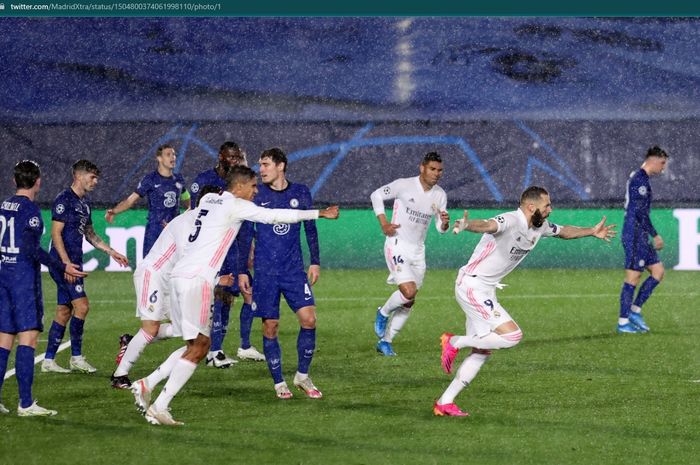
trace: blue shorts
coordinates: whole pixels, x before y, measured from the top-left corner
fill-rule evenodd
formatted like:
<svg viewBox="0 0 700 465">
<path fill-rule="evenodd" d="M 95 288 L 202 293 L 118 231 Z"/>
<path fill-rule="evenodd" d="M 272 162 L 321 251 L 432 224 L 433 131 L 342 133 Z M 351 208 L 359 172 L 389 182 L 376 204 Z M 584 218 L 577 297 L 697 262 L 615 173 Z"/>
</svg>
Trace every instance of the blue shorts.
<svg viewBox="0 0 700 465">
<path fill-rule="evenodd" d="M 64 273 L 49 268 L 49 272 L 57 287 L 57 304 L 71 307 L 71 302 L 80 298 L 86 297 L 83 278 L 76 278 L 74 283 L 69 283 L 65 280 Z"/>
<path fill-rule="evenodd" d="M 315 305 L 314 297 L 305 272 L 302 272 L 285 275 L 265 275 L 261 273 L 255 273 L 255 284 L 253 288 L 253 308 L 255 317 L 278 320 L 280 315 L 280 296 L 283 295 L 288 305 L 295 313 L 301 308 Z"/>
<path fill-rule="evenodd" d="M 631 240 L 626 240 L 623 238 L 623 245 L 625 252 L 625 269 L 637 271 L 642 271 L 652 265 L 660 262 L 657 252 L 651 244 L 646 239 L 638 238 L 634 238 Z"/>
<path fill-rule="evenodd" d="M 17 279 L 17 273 L 12 272 L 12 279 L 7 279 L 9 273 L 0 275 L 0 332 L 14 334 L 31 330 L 43 331 L 43 313 L 44 315 L 40 272 L 25 273 L 27 279 Z"/>
</svg>

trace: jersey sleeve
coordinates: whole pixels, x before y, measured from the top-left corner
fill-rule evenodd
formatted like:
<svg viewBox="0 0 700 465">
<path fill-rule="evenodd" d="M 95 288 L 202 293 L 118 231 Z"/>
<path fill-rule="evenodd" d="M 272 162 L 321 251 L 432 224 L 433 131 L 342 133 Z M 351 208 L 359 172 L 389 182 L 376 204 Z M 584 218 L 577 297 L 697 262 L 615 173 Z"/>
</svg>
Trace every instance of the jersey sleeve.
<svg viewBox="0 0 700 465">
<path fill-rule="evenodd" d="M 653 237 L 657 235 L 657 232 L 651 222 L 650 215 L 649 216 L 650 210 L 649 187 L 645 183 L 639 182 L 631 182 L 629 188 L 629 204 L 633 210 L 633 213 L 637 222 L 642 228 L 646 232 Z"/>
<path fill-rule="evenodd" d="M 388 184 L 381 187 L 370 194 L 370 197 L 375 215 L 378 216 L 385 213 L 385 208 L 384 201 L 391 200 L 396 198 L 401 185 L 401 180 L 396 180 Z"/>
<path fill-rule="evenodd" d="M 40 214 L 37 210 L 36 214 L 27 219 L 23 229 L 22 244 L 26 245 L 24 252 L 29 259 L 33 261 L 37 261 L 42 264 L 61 272 L 65 271 L 65 265 L 57 258 L 51 255 L 40 246 L 40 241 L 43 230 L 43 223 L 41 220 Z"/>
<path fill-rule="evenodd" d="M 500 234 L 506 231 L 515 225 L 517 220 L 514 216 L 508 213 L 504 213 L 491 218 L 491 219 L 495 221 L 497 225 L 497 230 L 494 235 Z"/>
<path fill-rule="evenodd" d="M 52 212 L 52 220 L 64 223 L 68 222 L 69 206 L 66 200 L 63 195 L 59 195 L 55 200 L 53 205 Z"/>
<path fill-rule="evenodd" d="M 147 175 L 140 181 L 135 191 L 140 197 L 145 198 L 148 194 L 153 188 L 153 184 L 151 178 L 151 176 Z"/>
<path fill-rule="evenodd" d="M 235 207 L 231 213 L 238 218 L 258 223 L 272 224 L 285 223 L 296 223 L 307 220 L 316 220 L 319 216 L 319 210 L 313 210 L 277 209 L 271 209 L 260 207 L 247 200 L 237 199 L 237 202 L 234 203 Z"/>
<path fill-rule="evenodd" d="M 310 265 L 320 265 L 320 252 L 318 238 L 318 234 L 315 220 L 308 220 L 303 222 L 307 244 L 309 248 L 310 260 Z M 306 187 L 301 197 L 300 207 L 305 210 L 310 210 L 312 207 L 312 200 L 310 192 Z"/>
<path fill-rule="evenodd" d="M 238 247 L 237 268 L 239 274 L 248 269 L 248 256 L 249 258 L 253 239 L 255 234 L 255 230 L 254 223 L 245 220 L 242 224 L 236 239 L 239 245 Z"/>
<path fill-rule="evenodd" d="M 562 227 L 559 225 L 551 222 L 547 220 L 545 220 L 544 226 L 542 230 L 542 237 L 550 237 L 559 236 Z"/>
<path fill-rule="evenodd" d="M 189 190 L 190 196 L 190 209 L 194 210 L 197 205 L 197 201 L 199 197 L 199 192 L 200 186 L 199 184 L 200 180 L 199 175 L 193 182 L 190 186 Z"/>
</svg>

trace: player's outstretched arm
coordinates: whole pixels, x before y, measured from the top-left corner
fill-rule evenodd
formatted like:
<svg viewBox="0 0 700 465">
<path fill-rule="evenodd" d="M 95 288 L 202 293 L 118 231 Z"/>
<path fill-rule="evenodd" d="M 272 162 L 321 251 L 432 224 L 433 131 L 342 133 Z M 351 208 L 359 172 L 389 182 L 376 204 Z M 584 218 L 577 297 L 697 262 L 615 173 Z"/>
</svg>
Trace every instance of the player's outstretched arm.
<svg viewBox="0 0 700 465">
<path fill-rule="evenodd" d="M 456 220 L 453 229 L 453 234 L 457 234 L 463 231 L 468 231 L 476 233 L 494 233 L 498 230 L 498 226 L 495 220 L 491 219 L 485 220 L 468 220 L 468 211 L 464 210 L 463 218 Z"/>
<path fill-rule="evenodd" d="M 105 219 L 108 223 L 112 223 L 116 215 L 133 207 L 133 206 L 140 198 L 140 194 L 134 192 L 125 199 L 120 202 L 114 207 L 112 209 L 108 209 L 105 214 Z"/>
<path fill-rule="evenodd" d="M 94 230 L 93 226 L 90 224 L 85 226 L 85 239 L 97 249 L 106 253 L 123 267 L 129 266 L 128 258 L 118 252 L 112 248 L 105 242 L 102 239 Z"/>
<path fill-rule="evenodd" d="M 615 224 L 606 225 L 606 216 L 603 216 L 599 223 L 592 227 L 586 228 L 567 225 L 562 227 L 558 237 L 564 239 L 574 239 L 583 237 L 592 236 L 608 242 L 616 236 Z"/>
</svg>

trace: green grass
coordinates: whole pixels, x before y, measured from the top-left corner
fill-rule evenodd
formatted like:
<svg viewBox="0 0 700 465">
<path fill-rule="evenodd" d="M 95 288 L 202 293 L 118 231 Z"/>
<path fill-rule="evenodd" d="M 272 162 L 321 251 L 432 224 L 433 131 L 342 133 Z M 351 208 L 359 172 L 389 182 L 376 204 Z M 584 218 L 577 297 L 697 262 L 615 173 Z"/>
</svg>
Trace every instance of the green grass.
<svg viewBox="0 0 700 465">
<path fill-rule="evenodd" d="M 43 405 L 60 411 L 53 419 L 0 416 L 0 464 L 138 463 L 161 464 L 333 463 L 356 464 L 408 463 L 539 464 L 695 464 L 700 450 L 700 382 L 700 363 L 697 274 L 671 271 L 644 309 L 652 334 L 619 336 L 614 333 L 622 272 L 606 270 L 525 270 L 513 272 L 499 298 L 524 331 L 524 341 L 517 347 L 496 352 L 457 403 L 472 413 L 470 418 L 439 418 L 432 416 L 431 405 L 452 379 L 440 370 L 438 338 L 443 331 L 463 332 L 465 317 L 453 298 L 454 270 L 429 270 L 412 317 L 395 341 L 396 359 L 377 356 L 372 328 L 374 310 L 389 294 L 384 271 L 325 271 L 315 289 L 318 308 L 318 343 L 311 373 L 325 398 L 311 401 L 297 392 L 290 402 L 276 399 L 265 363 L 242 362 L 227 371 L 201 367 L 171 405 L 175 417 L 187 423 L 182 429 L 150 426 L 134 409 L 130 392 L 110 389 L 109 382 L 119 333 L 136 331 L 130 273 L 92 273 L 86 287 L 93 305 L 86 327 L 84 351 L 99 370 L 95 375 L 35 373 L 35 396 Z M 296 367 L 296 320 L 288 310 L 282 310 L 281 330 L 284 372 L 290 381 Z M 146 374 L 182 342 L 171 340 L 148 347 L 132 373 L 132 380 Z M 16 381 L 11 377 L 2 388 L 5 406 L 17 405 Z M 55 286 L 47 281 L 45 289 L 47 328 L 53 315 Z M 224 346 L 232 353 L 237 344 L 237 302 L 232 315 L 232 329 Z M 259 323 L 255 320 L 253 343 L 261 349 Z M 68 349 L 57 356 L 58 363 L 67 365 Z"/>
</svg>

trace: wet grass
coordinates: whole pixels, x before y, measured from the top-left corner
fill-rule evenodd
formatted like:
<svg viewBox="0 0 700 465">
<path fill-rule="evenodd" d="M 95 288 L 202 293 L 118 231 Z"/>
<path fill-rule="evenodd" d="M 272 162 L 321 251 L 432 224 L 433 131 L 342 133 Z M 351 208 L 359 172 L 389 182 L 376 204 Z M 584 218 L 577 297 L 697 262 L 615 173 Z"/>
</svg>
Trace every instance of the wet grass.
<svg viewBox="0 0 700 465">
<path fill-rule="evenodd" d="M 440 371 L 438 337 L 444 331 L 463 332 L 465 317 L 453 299 L 454 270 L 429 270 L 412 318 L 395 342 L 396 358 L 382 358 L 374 351 L 373 313 L 390 292 L 384 272 L 325 270 L 315 290 L 318 308 L 318 350 L 312 366 L 312 377 L 324 394 L 323 400 L 308 400 L 297 392 L 291 401 L 276 400 L 265 364 L 242 362 L 227 371 L 201 367 L 171 405 L 174 417 L 187 423 L 182 429 L 148 425 L 133 407 L 131 393 L 110 389 L 109 382 L 119 333 L 136 331 L 130 274 L 93 272 L 86 285 L 93 304 L 85 335 L 85 353 L 100 370 L 94 375 L 64 375 L 36 373 L 35 394 L 41 404 L 60 411 L 54 418 L 18 418 L 13 415 L 0 415 L 0 463 L 51 464 L 107 463 L 206 463 L 210 464 L 309 463 L 379 464 L 383 463 L 576 464 L 694 464 L 700 451 L 700 382 L 700 362 L 697 273 L 671 272 L 644 309 L 652 334 L 616 336 L 615 332 L 621 272 L 605 270 L 526 270 L 513 272 L 499 298 L 525 332 L 523 343 L 513 349 L 497 352 L 456 402 L 473 415 L 468 418 L 435 418 L 430 406 L 452 379 Z M 296 366 L 296 321 L 287 309 L 280 322 L 284 370 L 290 382 Z M 181 343 L 173 340 L 149 346 L 132 373 L 132 380 L 147 373 Z M 3 386 L 3 403 L 10 408 L 18 403 L 14 377 Z M 237 345 L 237 303 L 225 348 L 232 353 Z M 47 325 L 53 314 L 53 283 L 45 282 Z M 260 328 L 256 319 L 252 341 L 260 348 Z M 59 364 L 67 365 L 68 350 L 58 355 Z"/>
</svg>

